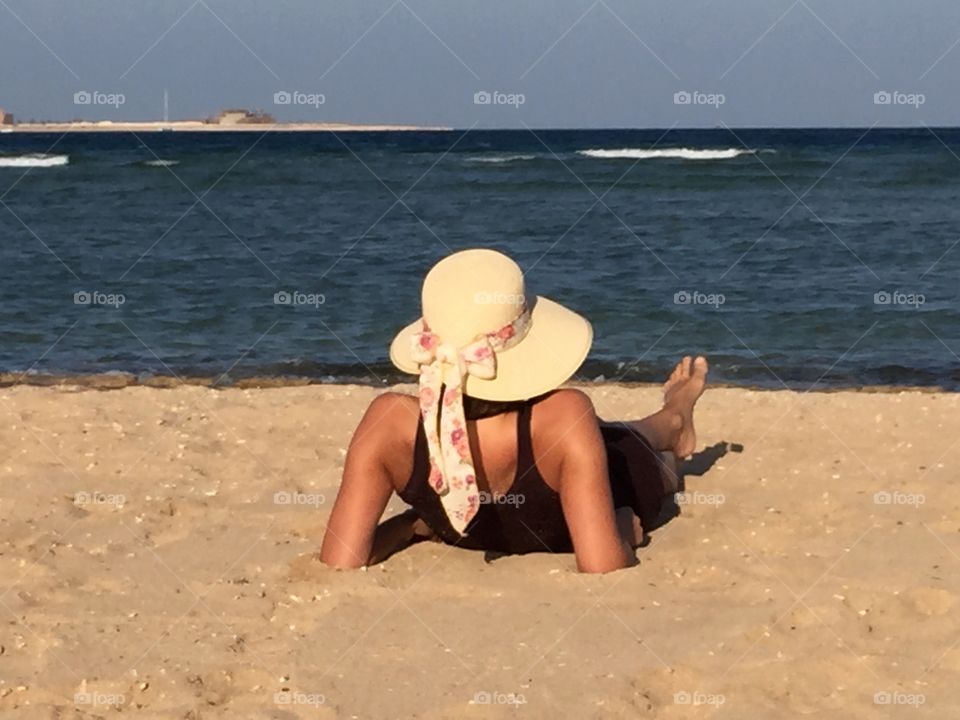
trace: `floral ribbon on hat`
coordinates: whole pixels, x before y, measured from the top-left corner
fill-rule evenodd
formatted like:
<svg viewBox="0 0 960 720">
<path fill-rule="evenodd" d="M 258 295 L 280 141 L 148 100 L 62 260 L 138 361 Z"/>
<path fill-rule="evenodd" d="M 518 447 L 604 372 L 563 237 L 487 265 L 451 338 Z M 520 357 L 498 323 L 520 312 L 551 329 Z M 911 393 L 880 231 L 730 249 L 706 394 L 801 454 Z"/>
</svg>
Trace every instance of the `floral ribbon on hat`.
<svg viewBox="0 0 960 720">
<path fill-rule="evenodd" d="M 461 535 L 478 511 L 480 499 L 468 437 L 463 405 L 463 382 L 468 375 L 488 380 L 497 376 L 496 353 L 519 343 L 529 330 L 530 313 L 525 304 L 514 321 L 493 332 L 482 335 L 476 340 L 461 348 L 445 343 L 424 324 L 424 330 L 412 336 L 412 359 L 420 366 L 419 389 L 420 409 L 427 441 L 430 463 L 429 485 L 437 492 L 452 527 Z"/>
</svg>

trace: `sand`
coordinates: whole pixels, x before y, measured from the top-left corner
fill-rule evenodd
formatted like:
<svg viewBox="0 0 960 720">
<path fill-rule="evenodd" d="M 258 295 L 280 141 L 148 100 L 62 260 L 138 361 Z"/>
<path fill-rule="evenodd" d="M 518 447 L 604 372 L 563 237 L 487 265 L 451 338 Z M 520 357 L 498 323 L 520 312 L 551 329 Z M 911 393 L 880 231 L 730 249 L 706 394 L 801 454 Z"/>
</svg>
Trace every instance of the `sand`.
<svg viewBox="0 0 960 720">
<path fill-rule="evenodd" d="M 942 393 L 794 393 L 712 388 L 702 399 L 698 418 L 701 446 L 714 446 L 694 462 L 679 516 L 655 532 L 637 567 L 603 576 L 577 575 L 570 555 L 539 554 L 486 561 L 482 554 L 425 542 L 365 571 L 333 572 L 313 560 L 336 491 L 349 435 L 376 389 L 313 385 L 264 389 L 126 387 L 118 390 L 17 386 L 0 389 L 0 716 L 34 718 L 116 717 L 118 712 L 153 718 L 550 718 L 639 717 L 662 718 L 954 718 L 960 716 L 960 576 L 959 395 Z M 595 386 L 588 389 L 604 417 L 637 417 L 657 408 L 656 388 Z M 742 444 L 742 452 L 722 453 L 722 442 Z"/>
</svg>

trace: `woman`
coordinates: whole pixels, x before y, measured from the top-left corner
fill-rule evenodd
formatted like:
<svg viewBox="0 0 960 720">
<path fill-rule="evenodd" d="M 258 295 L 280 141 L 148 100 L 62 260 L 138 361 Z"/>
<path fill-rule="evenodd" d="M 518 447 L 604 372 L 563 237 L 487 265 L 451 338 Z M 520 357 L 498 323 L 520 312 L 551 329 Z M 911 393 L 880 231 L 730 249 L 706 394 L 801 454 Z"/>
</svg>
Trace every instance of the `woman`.
<svg viewBox="0 0 960 720">
<path fill-rule="evenodd" d="M 323 542 L 319 559 L 336 568 L 355 568 L 372 564 L 416 541 L 431 538 L 468 548 L 507 553 L 574 551 L 578 568 L 584 572 L 609 572 L 635 563 L 634 551 L 658 516 L 664 499 L 679 489 L 674 459 L 691 455 L 696 445 L 692 415 L 695 403 L 705 389 L 707 360 L 684 357 L 666 383 L 664 408 L 642 420 L 611 424 L 599 421 L 589 398 L 577 389 L 557 389 L 580 367 L 592 343 L 592 327 L 583 317 L 544 297 L 527 298 L 520 266 L 500 252 L 480 249 L 457 252 L 436 264 L 424 281 L 422 296 L 423 317 L 400 332 L 391 346 L 391 359 L 401 370 L 419 375 L 419 397 L 387 392 L 372 401 L 350 444 L 340 488 Z M 377 526 L 393 491 L 413 508 Z"/>
</svg>

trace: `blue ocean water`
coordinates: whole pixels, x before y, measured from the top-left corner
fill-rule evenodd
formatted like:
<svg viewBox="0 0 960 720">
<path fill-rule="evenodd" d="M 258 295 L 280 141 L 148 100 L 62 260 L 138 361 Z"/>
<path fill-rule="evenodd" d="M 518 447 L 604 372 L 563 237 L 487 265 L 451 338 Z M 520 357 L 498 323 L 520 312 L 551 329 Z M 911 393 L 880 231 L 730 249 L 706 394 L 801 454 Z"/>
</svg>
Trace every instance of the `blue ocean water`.
<svg viewBox="0 0 960 720">
<path fill-rule="evenodd" d="M 960 130 L 904 130 L 463 131 L 411 133 L 200 133 L 0 135 L 0 370 L 50 374 L 119 372 L 237 377 L 290 375 L 383 382 L 397 377 L 387 362 L 387 345 L 397 329 L 416 317 L 420 282 L 428 267 L 452 250 L 480 246 L 506 251 L 524 267 L 531 290 L 558 299 L 592 319 L 596 341 L 581 378 L 660 380 L 679 354 L 695 351 L 711 355 L 715 380 L 758 386 L 960 385 Z M 274 295 L 285 292 L 304 304 L 277 304 Z"/>
</svg>

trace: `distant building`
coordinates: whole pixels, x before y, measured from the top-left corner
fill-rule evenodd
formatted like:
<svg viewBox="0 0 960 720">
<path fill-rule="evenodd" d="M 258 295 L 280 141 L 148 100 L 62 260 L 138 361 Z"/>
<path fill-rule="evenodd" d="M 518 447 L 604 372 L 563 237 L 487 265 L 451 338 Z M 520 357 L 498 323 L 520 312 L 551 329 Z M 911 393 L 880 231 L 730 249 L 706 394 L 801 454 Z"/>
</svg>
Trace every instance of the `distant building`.
<svg viewBox="0 0 960 720">
<path fill-rule="evenodd" d="M 7 113 L 0 107 L 0 125 L 6 125 L 4 126 L 14 125 L 14 117 L 12 113 Z"/>
<path fill-rule="evenodd" d="M 227 125 L 256 124 L 273 124 L 275 121 L 273 117 L 261 111 L 252 111 L 245 109 L 227 109 L 220 112 L 216 117 L 211 120 L 212 124 Z"/>
</svg>

